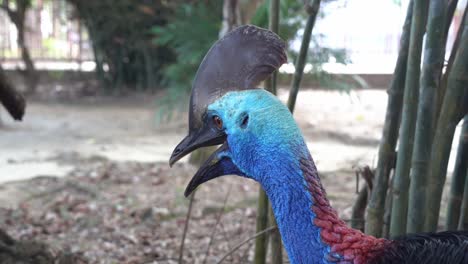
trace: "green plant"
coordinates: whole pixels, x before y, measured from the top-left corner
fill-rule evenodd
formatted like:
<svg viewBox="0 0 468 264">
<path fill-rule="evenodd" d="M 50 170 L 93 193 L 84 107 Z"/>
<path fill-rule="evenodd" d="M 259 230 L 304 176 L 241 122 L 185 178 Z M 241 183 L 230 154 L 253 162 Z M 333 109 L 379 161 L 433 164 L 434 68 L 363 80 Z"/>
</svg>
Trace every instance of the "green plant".
<svg viewBox="0 0 468 264">
<path fill-rule="evenodd" d="M 159 123 L 172 119 L 173 109 L 184 110 L 194 75 L 205 54 L 209 49 L 213 42 L 217 40 L 222 18 L 222 1 L 211 1 L 192 4 L 186 3 L 178 4 L 173 14 L 166 25 L 160 25 L 152 27 L 151 32 L 153 36 L 153 43 L 158 46 L 168 47 L 175 56 L 174 62 L 165 66 L 162 70 L 162 80 L 161 84 L 167 88 L 166 94 L 155 102 L 159 110 L 157 110 L 156 122 Z"/>
<path fill-rule="evenodd" d="M 166 25 L 160 26 L 154 26 L 151 30 L 154 36 L 153 43 L 157 45 L 169 47 L 175 54 L 176 58 L 174 62 L 166 66 L 163 70 L 163 84 L 170 88 L 175 88 L 189 91 L 190 85 L 200 63 L 213 42 L 217 40 L 221 24 L 222 14 L 221 10 L 222 6 L 221 1 L 212 1 L 193 4 L 181 4 L 177 7 L 175 12 Z"/>
</svg>

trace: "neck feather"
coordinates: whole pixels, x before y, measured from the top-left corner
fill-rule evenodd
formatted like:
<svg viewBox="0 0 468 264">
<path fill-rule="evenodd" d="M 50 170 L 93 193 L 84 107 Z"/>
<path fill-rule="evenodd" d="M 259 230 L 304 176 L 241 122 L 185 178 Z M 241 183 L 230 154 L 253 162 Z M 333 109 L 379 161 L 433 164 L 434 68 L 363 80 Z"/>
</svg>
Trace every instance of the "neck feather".
<svg viewBox="0 0 468 264">
<path fill-rule="evenodd" d="M 285 246 L 292 263 L 333 263 L 337 262 L 352 263 L 365 263 L 379 253 L 388 241 L 368 236 L 357 230 L 349 228 L 344 221 L 339 218 L 337 212 L 331 206 L 326 196 L 326 192 L 322 186 L 314 162 L 308 154 L 306 158 L 302 158 L 297 164 L 282 171 L 273 174 L 289 173 L 288 182 L 271 185 L 264 187 L 271 201 L 272 205 Z"/>
</svg>

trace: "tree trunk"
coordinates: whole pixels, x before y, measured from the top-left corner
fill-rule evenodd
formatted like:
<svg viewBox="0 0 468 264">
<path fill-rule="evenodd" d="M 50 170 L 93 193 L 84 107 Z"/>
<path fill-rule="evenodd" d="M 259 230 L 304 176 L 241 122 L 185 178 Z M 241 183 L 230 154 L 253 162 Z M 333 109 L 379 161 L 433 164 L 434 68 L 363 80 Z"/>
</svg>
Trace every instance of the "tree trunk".
<svg viewBox="0 0 468 264">
<path fill-rule="evenodd" d="M 12 117 L 16 120 L 22 120 L 25 111 L 26 103 L 24 96 L 16 90 L 7 78 L 0 64 L 0 103 L 5 107 Z"/>
<path fill-rule="evenodd" d="M 238 0 L 224 0 L 223 5 L 223 17 L 222 28 L 220 32 L 220 37 L 224 36 L 225 34 L 241 24 L 240 8 Z"/>
<path fill-rule="evenodd" d="M 18 33 L 18 45 L 20 46 L 22 59 L 25 65 L 25 71 L 24 73 L 26 78 L 26 82 L 28 89 L 28 93 L 33 94 L 35 93 L 39 78 L 39 76 L 36 71 L 33 61 L 30 55 L 29 50 L 26 45 L 24 38 L 25 33 L 24 30 L 24 19 L 21 24 L 17 25 Z"/>
<path fill-rule="evenodd" d="M 16 3 L 16 10 L 11 9 L 9 5 L 9 1 L 4 1 L 0 7 L 6 11 L 10 19 L 17 28 L 17 43 L 21 50 L 21 54 L 23 62 L 25 66 L 24 74 L 26 81 L 26 85 L 28 88 L 28 93 L 34 93 L 36 89 L 39 80 L 39 76 L 36 71 L 33 61 L 30 55 L 29 50 L 26 45 L 25 40 L 25 18 L 27 10 L 31 5 L 31 0 L 17 0 Z"/>
<path fill-rule="evenodd" d="M 449 74 L 447 90 L 444 98 L 433 144 L 431 155 L 431 161 L 429 169 L 429 175 L 426 201 L 431 208 L 425 220 L 425 230 L 430 231 L 435 231 L 437 227 L 440 208 L 440 203 L 446 176 L 449 157 L 455 129 L 457 125 L 464 115 L 464 106 L 468 91 L 468 54 L 468 22 L 466 19 L 459 29 L 463 31 L 460 43 L 460 47 L 455 58 L 453 66 Z"/>
<path fill-rule="evenodd" d="M 460 136 L 456 159 L 454 172 L 453 172 L 447 212 L 446 230 L 456 230 L 460 217 L 460 211 L 464 193 L 464 188 L 466 179 L 466 175 L 468 159 L 468 115 L 466 115 L 464 119 L 463 126 Z"/>
<path fill-rule="evenodd" d="M 405 75 L 406 77 L 406 68 L 408 57 L 408 53 L 410 37 L 411 24 L 413 11 L 413 0 L 409 4 L 400 42 L 400 49 L 391 84 L 387 91 L 388 95 L 388 100 L 386 113 L 382 137 L 380 144 L 376 172 L 375 187 L 377 191 L 370 194 L 371 205 L 369 203 L 366 225 L 366 232 L 378 236 L 381 232 L 377 226 L 382 222 L 377 218 L 383 215 L 383 209 L 385 201 L 386 190 L 388 189 L 388 180 L 390 172 L 394 165 L 395 155 L 395 148 L 398 136 L 398 131 L 400 123 L 401 107 L 403 98 Z M 393 186 L 394 194 L 393 199 L 398 198 L 396 191 L 398 191 L 398 186 Z M 398 204 L 394 199 L 393 205 Z"/>
<path fill-rule="evenodd" d="M 446 0 L 432 0 L 429 7 L 427 34 L 425 43 L 420 92 L 421 92 L 418 107 L 415 134 L 414 148 L 411 163 L 411 168 L 410 179 L 411 177 L 410 191 L 411 195 L 409 201 L 409 232 L 419 232 L 423 231 L 422 223 L 424 222 L 426 211 L 425 203 L 427 182 L 428 168 L 430 160 L 433 132 L 433 120 L 435 92 L 439 87 L 442 66 L 444 62 L 445 52 L 445 28 L 447 4 Z"/>
</svg>

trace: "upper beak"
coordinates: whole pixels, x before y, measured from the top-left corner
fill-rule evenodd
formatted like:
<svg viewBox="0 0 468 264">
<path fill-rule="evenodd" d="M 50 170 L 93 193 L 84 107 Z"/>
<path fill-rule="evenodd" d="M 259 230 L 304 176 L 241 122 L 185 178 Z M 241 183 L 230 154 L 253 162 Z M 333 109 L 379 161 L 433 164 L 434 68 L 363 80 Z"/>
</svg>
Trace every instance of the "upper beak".
<svg viewBox="0 0 468 264">
<path fill-rule="evenodd" d="M 207 126 L 203 126 L 202 128 L 196 131 L 190 131 L 189 135 L 187 136 L 177 145 L 172 154 L 169 161 L 170 167 L 176 162 L 186 155 L 195 150 L 201 147 L 212 146 L 221 144 L 226 140 L 226 135 L 223 131 L 211 128 Z"/>
<path fill-rule="evenodd" d="M 225 175 L 233 174 L 242 176 L 246 175 L 240 171 L 237 166 L 233 163 L 231 158 L 225 154 L 229 152 L 229 148 L 227 143 L 224 143 L 221 147 L 216 150 L 204 163 L 193 177 L 188 185 L 185 190 L 184 195 L 187 197 L 201 184 L 215 178 Z"/>
</svg>

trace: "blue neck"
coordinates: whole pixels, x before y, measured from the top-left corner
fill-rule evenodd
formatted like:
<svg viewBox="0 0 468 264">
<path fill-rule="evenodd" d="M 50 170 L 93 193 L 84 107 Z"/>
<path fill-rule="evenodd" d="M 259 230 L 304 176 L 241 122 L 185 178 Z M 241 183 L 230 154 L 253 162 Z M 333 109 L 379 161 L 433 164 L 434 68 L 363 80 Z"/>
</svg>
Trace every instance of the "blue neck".
<svg viewBox="0 0 468 264">
<path fill-rule="evenodd" d="M 290 168 L 286 168 L 282 171 L 274 170 L 270 178 L 283 178 L 285 173 L 289 173 L 287 182 L 262 184 L 272 204 L 273 209 L 282 238 L 292 264 L 301 263 L 329 263 L 326 258 L 330 251 L 330 247 L 322 242 L 320 234 L 320 228 L 314 225 L 314 221 L 315 215 L 311 209 L 313 204 L 310 192 L 308 191 L 307 186 L 301 171 L 297 165 Z"/>
<path fill-rule="evenodd" d="M 330 247 L 322 241 L 320 228 L 313 223 L 316 216 L 312 210 L 313 200 L 310 192 L 302 170 L 302 161 L 306 160 L 309 168 L 307 176 L 311 177 L 319 183 L 319 179 L 301 132 L 289 110 L 277 97 L 261 89 L 230 92 L 208 107 L 209 111 L 221 117 L 225 122 L 227 141 L 231 150 L 229 154 L 234 164 L 246 175 L 260 183 L 271 201 L 284 244 L 292 264 L 305 263 L 328 263 L 325 258 L 329 255 Z M 248 126 L 242 126 L 239 122 L 246 113 L 249 117 Z M 323 193 L 318 194 L 326 200 Z"/>
</svg>

